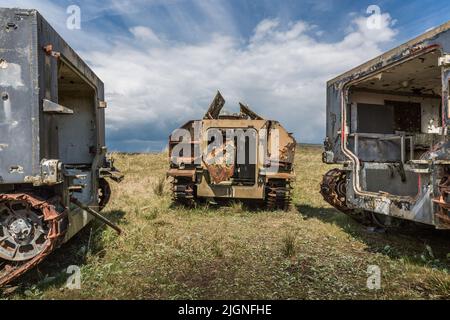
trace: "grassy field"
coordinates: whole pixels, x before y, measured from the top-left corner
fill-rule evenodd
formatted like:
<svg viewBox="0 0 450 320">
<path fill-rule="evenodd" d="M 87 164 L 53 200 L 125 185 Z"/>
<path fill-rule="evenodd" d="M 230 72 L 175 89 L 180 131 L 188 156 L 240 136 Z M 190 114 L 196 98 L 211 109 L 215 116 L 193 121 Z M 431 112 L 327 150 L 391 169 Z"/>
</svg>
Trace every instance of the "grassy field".
<svg viewBox="0 0 450 320">
<path fill-rule="evenodd" d="M 113 199 L 103 213 L 118 223 L 125 231 L 125 235 L 117 236 L 114 231 L 94 223 L 48 258 L 44 263 L 21 279 L 19 286 L 8 298 L 47 299 L 401 299 L 405 298 L 420 299 L 450 298 L 450 234 L 424 231 L 415 231 L 401 234 L 373 233 L 327 205 L 318 192 L 322 174 L 331 168 L 321 163 L 321 149 L 312 147 L 300 147 L 296 157 L 297 182 L 295 186 L 294 207 L 290 212 L 247 211 L 238 203 L 222 208 L 201 207 L 190 210 L 171 207 L 168 182 L 161 191 L 157 182 L 164 177 L 167 164 L 165 155 L 116 155 L 116 166 L 127 175 L 123 184 L 113 184 Z M 70 265 L 80 265 L 82 273 L 82 290 L 69 290 L 64 288 L 67 275 L 64 270 Z M 367 270 L 370 265 L 379 265 L 382 274 L 381 289 L 374 291 L 367 289 Z"/>
</svg>

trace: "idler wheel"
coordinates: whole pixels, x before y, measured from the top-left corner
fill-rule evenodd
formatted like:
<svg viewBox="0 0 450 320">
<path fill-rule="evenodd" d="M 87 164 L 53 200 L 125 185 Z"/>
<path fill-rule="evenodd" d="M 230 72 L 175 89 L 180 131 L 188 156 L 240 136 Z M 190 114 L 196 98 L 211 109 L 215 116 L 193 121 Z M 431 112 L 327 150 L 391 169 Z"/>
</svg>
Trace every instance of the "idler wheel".
<svg viewBox="0 0 450 320">
<path fill-rule="evenodd" d="M 50 228 L 50 224 L 44 221 L 44 213 L 38 209 L 33 208 L 24 200 L 16 200 L 14 201 L 8 201 L 0 203 L 0 258 L 10 261 L 25 261 L 33 258 L 43 252 L 46 246 L 46 241 Z"/>
</svg>

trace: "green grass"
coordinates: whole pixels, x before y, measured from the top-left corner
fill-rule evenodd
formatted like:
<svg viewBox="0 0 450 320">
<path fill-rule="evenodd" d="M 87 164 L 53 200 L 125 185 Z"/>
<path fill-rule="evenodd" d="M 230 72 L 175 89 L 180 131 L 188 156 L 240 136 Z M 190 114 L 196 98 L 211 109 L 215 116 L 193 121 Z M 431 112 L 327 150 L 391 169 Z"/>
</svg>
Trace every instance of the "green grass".
<svg viewBox="0 0 450 320">
<path fill-rule="evenodd" d="M 166 155 L 116 155 L 116 164 L 127 176 L 122 184 L 112 184 L 113 192 L 112 200 L 103 213 L 120 225 L 126 233 L 119 237 L 111 230 L 96 223 L 86 229 L 52 255 L 47 260 L 16 283 L 19 288 L 7 298 L 48 299 L 403 299 L 434 299 L 450 297 L 450 277 L 447 270 L 450 266 L 447 255 L 450 251 L 450 237 L 447 233 L 421 232 L 394 234 L 371 233 L 325 203 L 318 192 L 322 175 L 331 168 L 321 163 L 321 150 L 316 147 L 303 146 L 297 151 L 296 162 L 297 181 L 295 186 L 294 207 L 290 212 L 248 211 L 239 201 L 222 208 L 203 206 L 188 210 L 171 206 L 168 181 L 161 180 L 167 168 Z M 82 273 L 82 290 L 63 289 L 67 276 L 64 271 L 71 264 L 80 265 Z M 373 291 L 366 289 L 368 265 L 379 265 L 382 273 L 381 290 Z"/>
</svg>

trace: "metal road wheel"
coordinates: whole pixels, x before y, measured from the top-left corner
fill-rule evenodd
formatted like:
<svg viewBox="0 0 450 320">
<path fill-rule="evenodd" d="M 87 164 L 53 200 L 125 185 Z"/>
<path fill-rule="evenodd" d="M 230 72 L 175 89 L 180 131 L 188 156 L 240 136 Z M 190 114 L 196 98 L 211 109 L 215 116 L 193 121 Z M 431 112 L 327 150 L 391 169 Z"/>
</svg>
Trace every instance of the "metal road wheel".
<svg viewBox="0 0 450 320">
<path fill-rule="evenodd" d="M 25 261 L 33 258 L 45 251 L 47 236 L 51 227 L 44 220 L 44 214 L 40 210 L 33 208 L 25 201 L 18 200 L 14 201 L 8 201 L 0 203 L 0 258 L 10 261 Z"/>
<path fill-rule="evenodd" d="M 53 201 L 45 200 L 24 193 L 18 193 L 14 194 L 0 194 L 0 289 L 37 265 L 56 248 L 62 239 L 66 231 L 67 225 L 67 218 L 66 211 L 58 211 Z M 55 198 L 55 202 L 60 201 Z"/>
<path fill-rule="evenodd" d="M 324 175 L 323 180 L 320 187 L 321 188 L 320 192 L 324 199 L 328 203 L 338 210 L 347 215 L 359 223 L 366 225 L 370 225 L 373 223 L 372 219 L 371 214 L 364 211 L 355 210 L 348 208 L 346 201 L 346 185 L 347 175 L 346 171 L 338 169 L 333 169 L 328 172 Z"/>
<path fill-rule="evenodd" d="M 99 180 L 99 194 L 98 192 L 99 209 L 100 211 L 104 209 L 104 208 L 108 203 L 110 199 L 111 193 L 111 188 L 107 180 L 103 178 Z"/>
</svg>

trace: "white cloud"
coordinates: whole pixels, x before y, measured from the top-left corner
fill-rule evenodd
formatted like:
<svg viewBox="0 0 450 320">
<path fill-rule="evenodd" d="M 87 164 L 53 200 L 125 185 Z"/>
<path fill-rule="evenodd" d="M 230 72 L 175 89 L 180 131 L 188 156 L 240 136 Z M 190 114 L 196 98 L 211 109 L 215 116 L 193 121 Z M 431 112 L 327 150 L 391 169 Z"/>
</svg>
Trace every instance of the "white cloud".
<svg viewBox="0 0 450 320">
<path fill-rule="evenodd" d="M 159 38 L 154 32 L 151 28 L 146 27 L 142 26 L 138 26 L 130 29 L 130 31 L 134 36 L 137 40 L 146 41 L 150 42 L 155 44 L 160 43 L 161 40 Z"/>
<path fill-rule="evenodd" d="M 390 28 L 396 23 L 392 19 L 388 13 L 383 13 L 385 14 L 374 15 L 375 23 L 375 27 L 368 27 L 372 25 L 372 24 L 367 18 L 361 17 L 356 18 L 353 22 L 356 29 L 353 33 L 346 37 L 348 39 L 356 40 L 360 43 L 366 44 L 371 43 L 376 44 L 392 40 L 397 33 L 394 29 Z"/>
<path fill-rule="evenodd" d="M 221 90 L 227 100 L 227 107 L 236 108 L 239 101 L 247 102 L 259 113 L 269 118 L 278 120 L 302 142 L 321 142 L 325 132 L 326 81 L 335 76 L 379 54 L 383 45 L 394 39 L 396 32 L 393 28 L 394 20 L 387 14 L 381 14 L 380 28 L 375 30 L 368 28 L 365 17 L 353 15 L 347 34 L 340 41 L 326 42 L 322 40 L 320 27 L 301 21 L 285 24 L 276 19 L 264 19 L 255 28 L 253 34 L 246 39 L 242 39 L 235 30 L 235 24 L 223 5 L 214 10 L 214 2 L 193 1 L 204 14 L 206 21 L 213 21 L 224 28 L 224 32 L 210 36 L 188 15 L 177 6 L 170 7 L 169 14 L 177 24 L 177 28 L 201 35 L 203 42 L 190 43 L 173 41 L 151 29 L 143 19 L 135 19 L 128 13 L 138 11 L 147 0 L 127 1 L 110 1 L 107 6 L 130 23 L 134 21 L 135 25 L 129 29 L 130 37 L 101 30 L 68 31 L 65 27 L 65 7 L 43 0 L 37 3 L 30 0 L 5 0 L 5 6 L 37 7 L 74 47 L 78 50 L 104 82 L 109 106 L 107 110 L 107 133 L 112 147 L 122 149 L 128 143 L 127 150 L 153 148 L 159 144 L 154 141 L 165 141 L 170 131 L 188 120 L 201 117 L 217 90 Z M 98 9 L 88 7 L 90 2 L 82 1 L 83 17 L 95 17 Z M 154 0 L 150 3 L 161 3 Z"/>
<path fill-rule="evenodd" d="M 169 128 L 176 128 L 187 120 L 201 117 L 218 88 L 228 101 L 227 106 L 236 106 L 240 100 L 250 104 L 255 110 L 269 118 L 281 121 L 289 130 L 294 132 L 299 141 L 319 142 L 323 139 L 325 122 L 325 82 L 334 76 L 380 53 L 380 45 L 393 39 L 397 32 L 391 28 L 391 17 L 384 13 L 380 30 L 369 30 L 363 17 L 355 17 L 352 23 L 353 30 L 340 41 L 333 43 L 321 42 L 308 33 L 312 27 L 301 20 L 282 29 L 278 20 L 263 20 L 255 29 L 253 36 L 245 43 L 240 39 L 227 36 L 215 35 L 210 41 L 196 45 L 163 41 L 150 29 L 140 26 L 130 29 L 135 38 L 115 43 L 108 52 L 86 52 L 95 70 L 106 83 L 107 97 L 111 106 L 108 110 L 108 128 L 112 140 L 120 139 L 163 140 L 168 134 Z M 157 46 L 151 40 L 142 48 L 143 37 L 159 41 Z"/>
</svg>

